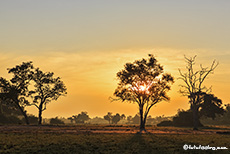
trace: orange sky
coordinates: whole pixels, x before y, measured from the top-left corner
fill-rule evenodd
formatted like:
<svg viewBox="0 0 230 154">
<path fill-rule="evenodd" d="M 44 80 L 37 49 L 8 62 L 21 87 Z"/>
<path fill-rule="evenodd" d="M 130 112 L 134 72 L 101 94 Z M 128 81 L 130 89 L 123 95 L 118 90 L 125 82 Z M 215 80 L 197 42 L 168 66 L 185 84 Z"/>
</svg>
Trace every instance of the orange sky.
<svg viewBox="0 0 230 154">
<path fill-rule="evenodd" d="M 87 111 L 91 117 L 104 115 L 109 111 L 115 113 L 123 113 L 127 115 L 135 115 L 138 111 L 137 104 L 133 104 L 117 102 L 110 102 L 108 98 L 112 95 L 116 87 L 116 73 L 123 68 L 125 63 L 144 58 L 150 53 L 155 55 L 160 64 L 164 66 L 166 72 L 171 73 L 175 78 L 179 77 L 178 68 L 185 68 L 184 55 L 189 56 L 197 55 L 197 65 L 202 64 L 209 67 L 215 58 L 220 63 L 215 72 L 208 77 L 205 83 L 207 86 L 212 85 L 213 93 L 225 103 L 230 103 L 230 99 L 228 89 L 230 86 L 229 75 L 230 77 L 230 51 L 229 40 L 230 40 L 229 1 L 197 1 L 187 2 L 179 0 L 159 2 L 153 1 L 116 1 L 110 2 L 103 0 L 99 2 L 77 1 L 66 2 L 59 0 L 54 0 L 38 2 L 25 0 L 19 1 L 0 1 L 0 59 L 1 63 L 0 68 L 0 73 L 2 77 L 10 78 L 6 69 L 12 67 L 25 61 L 33 61 L 34 65 L 41 68 L 44 71 L 50 71 L 54 72 L 56 76 L 60 76 L 66 85 L 68 94 L 55 102 L 51 102 L 44 113 L 44 117 L 51 117 L 60 116 L 67 117 L 82 111 Z M 166 115 L 175 115 L 179 108 L 188 109 L 187 98 L 183 97 L 178 93 L 180 81 L 176 80 L 169 94 L 171 100 L 168 102 L 162 102 L 151 109 L 150 116 Z M 29 113 L 37 114 L 36 107 L 28 107 Z"/>
<path fill-rule="evenodd" d="M 116 113 L 124 113 L 128 115 L 134 115 L 138 111 L 137 104 L 133 104 L 117 102 L 110 102 L 108 98 L 112 96 L 117 84 L 116 77 L 116 73 L 123 68 L 123 65 L 127 62 L 132 62 L 135 60 L 142 58 L 147 58 L 147 54 L 150 53 L 155 54 L 160 64 L 164 65 L 165 71 L 171 73 L 175 78 L 179 77 L 178 68 L 184 69 L 185 65 L 184 54 L 191 56 L 197 54 L 197 64 L 201 63 L 205 66 L 210 66 L 213 59 L 212 52 L 201 50 L 191 51 L 187 50 L 169 49 L 136 49 L 132 50 L 125 50 L 105 52 L 96 51 L 98 52 L 73 53 L 69 54 L 58 52 L 48 52 L 41 55 L 29 55 L 31 56 L 4 54 L 1 57 L 2 64 L 0 70 L 4 77 L 11 77 L 6 73 L 6 69 L 22 62 L 32 60 L 35 66 L 39 67 L 45 71 L 53 71 L 56 75 L 61 77 L 67 87 L 68 95 L 59 99 L 57 102 L 51 102 L 44 114 L 45 117 L 61 116 L 67 117 L 82 111 L 87 111 L 91 117 L 104 115 L 109 111 Z M 225 75 L 230 73 L 227 67 L 229 67 L 229 62 L 225 60 L 218 60 L 220 64 L 215 71 L 215 73 L 210 75 L 205 83 L 207 86 L 212 85 L 214 94 L 223 100 L 224 103 L 229 103 L 230 101 L 227 89 L 230 84 L 228 77 Z M 152 108 L 150 115 L 154 116 L 165 115 L 172 115 L 176 113 L 179 108 L 188 109 L 189 105 L 186 97 L 182 97 L 178 92 L 181 81 L 176 80 L 169 94 L 171 100 L 168 102 L 162 102 Z M 29 107 L 28 109 L 30 113 L 36 114 L 36 107 Z M 206 54 L 209 53 L 209 56 L 201 56 Z M 229 54 L 228 54 L 223 57 L 230 56 Z"/>
</svg>

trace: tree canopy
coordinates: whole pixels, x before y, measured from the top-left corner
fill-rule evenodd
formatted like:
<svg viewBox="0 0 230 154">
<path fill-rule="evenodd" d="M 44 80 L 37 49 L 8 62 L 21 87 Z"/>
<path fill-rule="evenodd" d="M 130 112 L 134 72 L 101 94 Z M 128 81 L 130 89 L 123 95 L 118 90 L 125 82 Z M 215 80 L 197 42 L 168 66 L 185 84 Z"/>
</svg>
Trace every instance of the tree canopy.
<svg viewBox="0 0 230 154">
<path fill-rule="evenodd" d="M 114 93 L 117 99 L 114 100 L 120 100 L 123 102 L 133 102 L 137 103 L 139 107 L 141 125 L 140 123 L 140 131 L 145 130 L 145 124 L 147 116 L 152 106 L 164 100 L 166 101 L 170 100 L 166 93 L 170 90 L 170 85 L 174 82 L 174 78 L 168 73 L 164 73 L 163 66 L 161 66 L 153 55 L 149 54 L 149 58 L 147 59 L 137 60 L 132 63 L 126 63 L 123 69 L 117 73 L 118 85 Z"/>
<path fill-rule="evenodd" d="M 33 97 L 33 105 L 34 105 L 38 108 L 39 112 L 39 124 L 41 124 L 42 120 L 42 112 L 47 109 L 46 108 L 47 104 L 53 100 L 57 100 L 60 96 L 64 96 L 68 93 L 66 91 L 67 89 L 60 77 L 54 77 L 54 73 L 52 72 L 44 72 L 42 71 L 38 68 L 36 68 L 36 69 L 33 76 L 33 80 L 35 83 L 34 85 L 35 89 L 33 92 L 32 99 Z"/>
<path fill-rule="evenodd" d="M 24 117 L 27 124 L 29 124 L 29 123 L 26 112 L 25 107 L 30 104 L 28 100 L 28 98 L 31 94 L 31 92 L 28 87 L 30 83 L 33 78 L 33 66 L 32 62 L 23 62 L 23 63 L 12 68 L 8 68 L 8 73 L 10 73 L 14 76 L 9 81 L 1 77 L 0 82 L 1 95 L 0 93 L 1 100 L 7 101 L 9 103 L 14 103 L 16 107 L 20 110 Z"/>
<path fill-rule="evenodd" d="M 222 115 L 224 114 L 224 110 L 222 102 L 223 101 L 212 94 L 210 94 L 202 93 L 201 98 L 201 102 L 200 106 L 201 108 L 199 112 L 200 114 L 200 116 L 204 116 L 209 117 L 213 119 L 217 118 L 216 117 L 216 115 Z"/>
</svg>

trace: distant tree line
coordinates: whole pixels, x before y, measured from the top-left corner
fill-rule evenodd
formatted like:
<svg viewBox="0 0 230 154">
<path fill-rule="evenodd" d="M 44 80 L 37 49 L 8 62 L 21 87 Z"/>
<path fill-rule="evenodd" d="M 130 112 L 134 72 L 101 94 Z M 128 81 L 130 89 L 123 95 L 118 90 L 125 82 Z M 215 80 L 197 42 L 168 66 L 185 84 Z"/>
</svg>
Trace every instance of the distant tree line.
<svg viewBox="0 0 230 154">
<path fill-rule="evenodd" d="M 105 116 L 101 117 L 98 117 L 90 118 L 87 112 L 84 111 L 76 115 L 71 116 L 66 119 L 64 118 L 60 118 L 56 117 L 55 119 L 59 119 L 59 120 L 64 122 L 65 120 L 65 124 L 103 124 L 136 124 L 134 125 L 139 124 L 140 120 L 140 118 L 139 114 L 137 114 L 134 116 L 126 116 L 125 114 L 121 114 L 117 113 L 116 114 L 112 114 L 112 112 L 108 112 Z M 146 124 L 151 125 L 155 125 L 161 122 L 161 121 L 173 119 L 170 117 L 158 116 L 154 118 L 149 115 L 147 118 L 147 120 Z"/>
<path fill-rule="evenodd" d="M 66 118 L 71 121 L 72 124 L 73 122 L 77 124 L 83 124 L 88 120 L 90 119 L 88 113 L 86 112 L 81 112 L 80 114 L 71 116 L 71 117 Z"/>
<path fill-rule="evenodd" d="M 112 112 L 108 112 L 105 116 L 101 117 L 97 117 L 91 118 L 90 117 L 86 111 L 80 113 L 67 118 L 59 117 L 52 118 L 48 119 L 44 119 L 43 123 L 46 124 L 57 125 L 72 124 L 70 125 L 79 124 L 127 124 L 136 125 L 140 123 L 140 117 L 139 113 L 138 113 L 133 116 L 126 116 L 125 114 L 121 114 L 117 113 L 116 114 L 112 114 Z M 149 115 L 146 121 L 146 125 L 168 126 L 185 127 L 193 127 L 193 118 L 192 111 L 190 110 L 184 111 L 186 110 L 179 109 L 177 114 L 176 115 L 171 117 L 159 116 L 153 117 Z M 198 126 L 201 127 L 204 125 L 230 125 L 230 120 L 229 122 L 230 114 L 230 104 L 229 104 L 222 110 L 224 111 L 220 114 L 218 113 L 212 114 L 216 116 L 214 117 L 210 116 L 206 116 L 203 111 L 199 113 L 200 120 L 199 121 Z M 6 117 L 5 114 L 0 116 L 0 124 L 23 124 L 24 120 L 24 118 L 20 115 L 20 111 L 18 114 L 11 114 L 14 112 L 10 112 Z M 33 115 L 28 115 L 28 120 L 31 122 L 29 123 L 35 125 L 38 121 L 38 117 L 37 117 Z"/>
<path fill-rule="evenodd" d="M 116 124 L 121 120 L 126 118 L 125 114 L 120 115 L 119 113 L 116 113 L 116 115 L 112 115 L 112 112 L 108 112 L 107 115 L 104 116 L 104 119 L 108 121 L 110 125 L 111 124 Z"/>
<path fill-rule="evenodd" d="M 57 117 L 53 118 L 50 119 L 50 124 L 65 124 L 62 120 Z"/>
</svg>

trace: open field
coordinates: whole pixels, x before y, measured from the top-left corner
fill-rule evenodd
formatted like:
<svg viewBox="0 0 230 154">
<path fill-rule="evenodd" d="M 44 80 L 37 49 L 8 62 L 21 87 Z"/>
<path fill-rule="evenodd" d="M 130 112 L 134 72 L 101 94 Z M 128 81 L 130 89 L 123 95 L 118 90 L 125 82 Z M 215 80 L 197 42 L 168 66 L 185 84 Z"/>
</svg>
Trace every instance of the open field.
<svg viewBox="0 0 230 154">
<path fill-rule="evenodd" d="M 85 153 L 142 153 L 140 154 L 147 153 L 230 153 L 229 150 L 187 150 L 188 151 L 183 150 L 184 144 L 200 146 L 198 145 L 217 147 L 225 147 L 230 148 L 230 137 L 229 133 L 230 129 L 229 127 L 219 127 L 205 128 L 198 131 L 192 131 L 191 128 L 160 127 L 146 127 L 149 133 L 141 134 L 137 134 L 138 128 L 137 126 L 123 126 L 101 125 L 79 125 L 75 126 L 0 126 L 0 153 Z"/>
</svg>

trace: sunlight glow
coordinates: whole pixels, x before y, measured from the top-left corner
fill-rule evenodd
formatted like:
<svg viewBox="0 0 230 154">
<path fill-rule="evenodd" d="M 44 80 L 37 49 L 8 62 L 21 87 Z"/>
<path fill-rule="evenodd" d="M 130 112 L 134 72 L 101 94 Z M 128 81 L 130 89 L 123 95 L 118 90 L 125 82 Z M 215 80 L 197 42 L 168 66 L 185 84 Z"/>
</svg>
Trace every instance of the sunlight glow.
<svg viewBox="0 0 230 154">
<path fill-rule="evenodd" d="M 149 90 L 145 87 L 147 86 L 141 85 L 139 88 L 140 91 L 144 91 Z"/>
<path fill-rule="evenodd" d="M 142 81 L 142 82 L 133 83 L 135 84 L 133 85 L 129 88 L 133 91 L 139 92 L 140 93 L 149 94 L 150 92 L 150 87 L 152 86 L 153 82 L 146 82 Z"/>
</svg>

